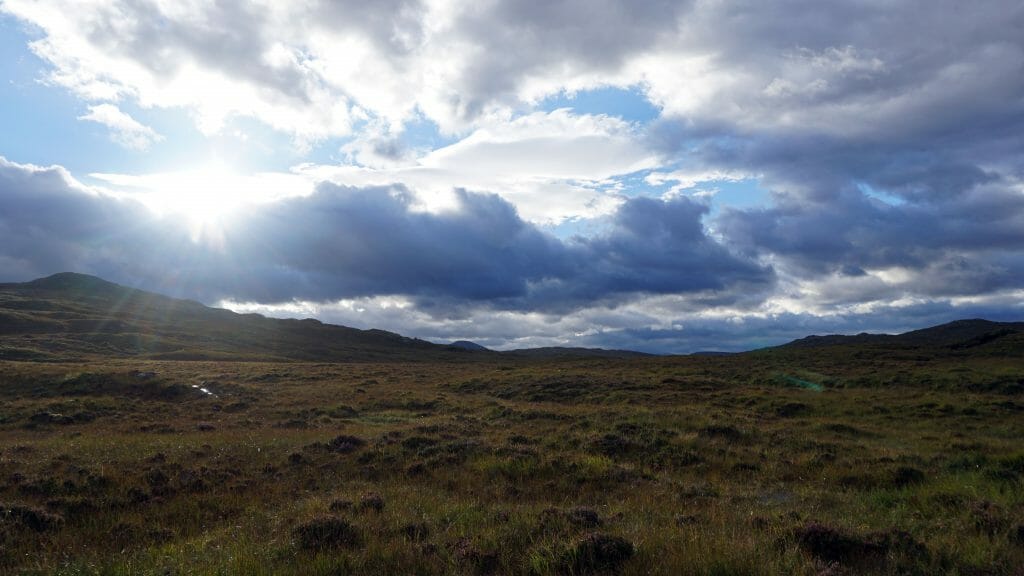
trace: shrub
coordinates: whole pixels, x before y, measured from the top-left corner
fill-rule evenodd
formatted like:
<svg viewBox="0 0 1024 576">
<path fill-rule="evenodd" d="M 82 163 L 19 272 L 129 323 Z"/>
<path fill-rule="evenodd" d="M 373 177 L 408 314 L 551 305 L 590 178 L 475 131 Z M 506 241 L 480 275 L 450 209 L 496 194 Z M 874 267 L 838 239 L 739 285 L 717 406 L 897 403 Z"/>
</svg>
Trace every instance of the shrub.
<svg viewBox="0 0 1024 576">
<path fill-rule="evenodd" d="M 332 516 L 321 516 L 301 524 L 295 528 L 294 533 L 300 548 L 311 550 L 317 550 L 356 545 L 361 541 L 360 533 L 354 526 L 344 519 Z"/>
<path fill-rule="evenodd" d="M 422 542 L 428 538 L 430 534 L 430 527 L 425 523 L 420 522 L 416 523 L 409 523 L 400 528 L 400 533 L 410 540 L 418 542 Z"/>
<path fill-rule="evenodd" d="M 623 564 L 635 555 L 635 549 L 632 543 L 621 537 L 602 533 L 591 533 L 576 541 L 574 545 L 564 553 L 559 563 L 561 571 L 575 574 L 588 573 L 599 571 L 606 571 L 615 572 L 620 570 Z"/>
<path fill-rule="evenodd" d="M 892 476 L 892 482 L 894 486 L 899 488 L 922 483 L 926 480 L 926 476 L 924 472 L 916 468 L 903 466 L 905 467 L 900 467 L 893 471 Z"/>
<path fill-rule="evenodd" d="M 337 499 L 332 501 L 329 505 L 329 510 L 333 512 L 338 512 L 351 510 L 354 508 L 354 504 L 351 500 Z"/>
<path fill-rule="evenodd" d="M 63 517 L 35 507 L 19 504 L 6 504 L 0 503 L 0 525 L 8 524 L 27 528 L 37 532 L 42 532 L 57 529 L 63 524 Z"/>
<path fill-rule="evenodd" d="M 384 509 L 384 499 L 380 494 L 373 492 L 365 493 L 360 500 L 359 507 L 362 510 L 372 510 L 379 513 Z"/>
<path fill-rule="evenodd" d="M 852 559 L 869 555 L 878 555 L 881 551 L 877 544 L 868 542 L 838 529 L 821 524 L 813 522 L 797 530 L 795 535 L 798 545 L 814 557 L 829 563 L 834 562 L 846 563 Z"/>
<path fill-rule="evenodd" d="M 776 415 L 780 417 L 787 418 L 794 417 L 806 414 L 810 411 L 810 407 L 806 404 L 798 402 L 790 402 L 779 406 L 776 410 Z"/>
<path fill-rule="evenodd" d="M 892 560 L 896 560 L 896 565 L 890 568 L 902 568 L 900 563 L 913 562 L 929 557 L 928 549 L 907 532 L 895 530 L 873 533 L 862 536 L 818 523 L 812 522 L 797 530 L 795 536 L 799 546 L 816 558 L 827 563 L 835 563 L 848 564 L 860 567 L 877 567 L 884 566 Z"/>
<path fill-rule="evenodd" d="M 601 525 L 602 521 L 598 513 L 593 509 L 586 507 L 576 507 L 568 511 L 567 517 L 572 524 L 586 528 L 593 528 Z"/>
<path fill-rule="evenodd" d="M 745 434 L 734 426 L 728 425 L 708 425 L 699 430 L 698 434 L 702 437 L 707 438 L 721 438 L 731 442 L 735 442 L 744 439 Z"/>
<path fill-rule="evenodd" d="M 366 441 L 359 437 L 348 435 L 339 435 L 333 439 L 328 443 L 328 447 L 331 451 L 339 453 L 351 453 L 366 445 Z"/>
</svg>

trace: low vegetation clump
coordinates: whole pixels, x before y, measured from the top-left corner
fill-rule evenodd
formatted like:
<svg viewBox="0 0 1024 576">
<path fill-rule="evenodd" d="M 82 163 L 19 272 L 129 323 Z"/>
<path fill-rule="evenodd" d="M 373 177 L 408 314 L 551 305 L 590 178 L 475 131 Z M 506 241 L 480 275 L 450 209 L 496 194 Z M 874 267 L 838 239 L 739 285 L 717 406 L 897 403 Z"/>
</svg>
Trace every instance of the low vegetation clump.
<svg viewBox="0 0 1024 576">
<path fill-rule="evenodd" d="M 366 441 L 358 437 L 349 435 L 339 435 L 332 439 L 328 444 L 328 448 L 332 451 L 339 453 L 348 453 L 353 452 L 366 445 Z"/>
<path fill-rule="evenodd" d="M 799 546 L 815 558 L 823 561 L 828 564 L 854 568 L 875 573 L 893 572 L 903 574 L 916 572 L 925 573 L 923 568 L 930 556 L 929 550 L 906 531 L 892 530 L 861 535 L 817 523 L 811 523 L 796 530 L 795 535 Z"/>
<path fill-rule="evenodd" d="M 294 531 L 299 547 L 308 550 L 318 550 L 357 545 L 361 540 L 360 532 L 350 523 L 344 519 L 332 516 L 321 516 L 305 522 L 297 526 Z"/>
<path fill-rule="evenodd" d="M 559 567 L 561 571 L 572 574 L 587 574 L 596 573 L 619 572 L 625 564 L 635 553 L 634 545 L 622 537 L 600 533 L 591 533 L 577 540 L 570 549 L 565 552 L 560 561 Z"/>
<path fill-rule="evenodd" d="M 25 528 L 35 532 L 43 532 L 58 529 L 63 522 L 63 517 L 32 506 L 17 504 L 6 504 L 0 503 L 0 525 L 5 529 Z"/>
</svg>

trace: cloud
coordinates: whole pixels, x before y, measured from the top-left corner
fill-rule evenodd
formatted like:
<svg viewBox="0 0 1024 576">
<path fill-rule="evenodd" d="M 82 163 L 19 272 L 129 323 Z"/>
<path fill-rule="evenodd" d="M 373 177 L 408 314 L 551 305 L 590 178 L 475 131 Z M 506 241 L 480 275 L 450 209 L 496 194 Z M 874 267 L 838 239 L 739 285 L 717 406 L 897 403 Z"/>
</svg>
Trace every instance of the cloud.
<svg viewBox="0 0 1024 576">
<path fill-rule="evenodd" d="M 757 260 L 770 263 L 781 279 L 772 295 L 765 299 L 765 311 L 778 313 L 826 317 L 839 315 L 870 316 L 882 323 L 887 312 L 905 318 L 903 311 L 922 306 L 945 307 L 946 319 L 954 319 L 961 304 L 1018 293 L 1024 282 L 1024 189 L 1016 182 L 1004 179 L 974 183 L 937 195 L 903 198 L 881 195 L 840 179 L 832 187 L 821 181 L 823 187 L 776 194 L 773 206 L 747 209 L 725 209 L 711 224 L 731 249 Z M 785 167 L 771 167 L 782 177 L 793 177 Z M 1020 306 L 1006 306 L 1000 316 L 1006 318 L 1008 309 L 1020 313 Z M 991 314 L 994 306 L 984 310 Z"/>
<path fill-rule="evenodd" d="M 389 162 L 374 161 L 365 166 L 346 166 L 304 165 L 297 170 L 302 174 L 342 185 L 357 186 L 403 184 L 413 189 L 429 203 L 443 204 L 451 201 L 450 192 L 455 187 L 493 192 L 512 202 L 524 217 L 534 222 L 555 223 L 571 218 L 592 217 L 609 214 L 622 201 L 617 196 L 617 178 L 656 166 L 658 162 L 657 154 L 645 147 L 641 132 L 633 125 L 617 118 L 599 115 L 578 115 L 564 108 L 547 113 L 537 112 L 512 119 L 485 123 L 462 139 L 413 159 L 397 162 L 392 153 Z M 353 145 L 359 159 L 373 153 L 368 148 L 381 143 L 379 133 L 373 132 L 370 141 Z"/>
<path fill-rule="evenodd" d="M 80 184 L 59 166 L 43 167 L 16 164 L 0 157 L 0 237 L 3 241 L 0 256 L 10 265 L 3 272 L 11 279 L 27 279 L 67 270 L 87 270 L 100 275 L 113 275 L 122 280 L 132 273 L 133 265 L 155 255 L 145 249 L 152 245 L 152 230 L 158 225 L 148 209 L 140 204 L 108 196 Z M 167 237 L 173 236 L 173 230 L 163 228 L 161 235 Z"/>
<path fill-rule="evenodd" d="M 81 120 L 85 120 L 99 123 L 105 125 L 110 131 L 111 139 L 118 144 L 129 149 L 141 151 L 147 150 L 152 144 L 163 140 L 163 136 L 157 133 L 151 128 L 140 123 L 129 115 L 121 111 L 117 106 L 110 104 L 90 105 L 88 113 L 77 118 Z"/>
<path fill-rule="evenodd" d="M 783 344 L 809 335 L 856 334 L 864 332 L 896 334 L 966 318 L 983 318 L 999 321 L 1019 321 L 1024 312 L 1019 293 L 1002 295 L 1001 299 L 983 303 L 957 304 L 946 301 L 925 301 L 907 306 L 882 306 L 869 312 L 847 312 L 840 314 L 786 313 L 766 315 L 678 315 L 672 324 L 663 323 L 650 325 L 617 323 L 617 329 L 594 330 L 589 334 L 572 340 L 574 345 L 645 351 L 670 354 L 712 350 L 736 352 Z"/>
<path fill-rule="evenodd" d="M 292 196 L 247 207 L 246 213 L 224 219 L 214 244 L 190 234 L 189 223 L 170 215 L 156 215 L 134 201 L 95 192 L 75 182 L 61 167 L 41 168 L 5 162 L 0 167 L 0 200 L 4 208 L 0 232 L 11 239 L 0 252 L 23 263 L 22 271 L 39 275 L 64 269 L 101 273 L 113 279 L 210 301 L 226 298 L 267 303 L 295 300 L 321 301 L 388 295 L 402 296 L 420 306 L 456 316 L 467 301 L 506 310 L 573 310 L 597 301 L 614 302 L 642 293 L 714 293 L 727 300 L 732 290 L 770 284 L 771 271 L 736 256 L 705 235 L 700 222 L 707 208 L 683 197 L 664 200 L 630 199 L 612 215 L 606 233 L 562 241 L 521 218 L 512 205 L 495 195 L 456 190 L 454 205 L 438 212 L 420 209 L 415 195 L 404 186 L 344 187 L 323 182 L 308 196 Z"/>
<path fill-rule="evenodd" d="M 475 300 L 518 297 L 525 293 L 528 281 L 559 274 L 564 252 L 559 242 L 521 220 L 510 205 L 496 196 L 457 191 L 455 209 L 439 213 L 415 210 L 415 195 L 400 186 L 357 188 L 321 184 L 311 197 L 290 199 L 251 214 L 243 223 L 225 233 L 230 256 L 258 267 L 281 268 L 310 279 L 296 286 L 281 286 L 278 293 L 261 294 L 247 291 L 243 282 L 230 295 L 274 301 L 288 298 L 325 299 L 382 294 L 402 294 Z M 253 285 L 267 285 L 253 277 Z"/>
<path fill-rule="evenodd" d="M 582 2 L 391 0 L 367 6 L 350 2 L 308 2 L 274 6 L 239 2 L 165 3 L 156 0 L 41 4 L 24 0 L 6 0 L 2 9 L 42 30 L 32 49 L 55 67 L 49 79 L 89 99 L 131 98 L 146 106 L 191 108 L 203 130 L 215 130 L 233 115 L 253 116 L 278 129 L 308 140 L 348 134 L 364 112 L 397 125 L 422 113 L 449 132 L 463 132 L 476 123 L 560 92 L 609 86 L 638 87 L 669 116 L 723 124 L 744 131 L 778 130 L 880 139 L 912 133 L 938 135 L 985 116 L 991 121 L 1017 104 L 1022 81 L 1017 71 L 1023 57 L 1018 27 L 1023 10 L 995 0 L 975 3 L 969 11 L 954 2 L 908 1 L 886 6 L 859 2 L 808 3 L 804 0 L 782 0 L 746 4 L 655 0 Z"/>
<path fill-rule="evenodd" d="M 63 4 L 7 0 L 1 9 L 40 29 L 32 49 L 52 66 L 47 79 L 93 102 L 131 100 L 145 107 L 190 109 L 200 129 L 212 134 L 234 117 L 252 117 L 294 137 L 301 145 L 356 133 L 359 138 L 346 151 L 366 167 L 393 169 L 418 157 L 402 147 L 400 137 L 407 122 L 434 122 L 448 134 L 470 135 L 468 140 L 424 160 L 424 168 L 465 174 L 452 185 L 506 193 L 498 187 L 470 182 L 477 161 L 529 152 L 529 139 L 516 146 L 500 140 L 500 131 L 520 131 L 537 120 L 530 107 L 547 96 L 607 86 L 630 87 L 659 107 L 663 115 L 644 149 L 685 175 L 763 174 L 768 188 L 822 188 L 809 180 L 833 173 L 903 195 L 942 193 L 993 173 L 1020 175 L 1024 46 L 1018 32 L 1024 9 L 996 1 L 976 2 L 968 12 L 954 2 L 909 1 L 885 6 L 859 2 L 808 3 L 803 0 L 744 3 L 646 1 L 642 2 L 465 2 L 394 0 L 356 8 L 349 2 L 311 2 L 272 6 L 236 2 L 184 3 L 128 1 Z M 561 146 L 537 145 L 534 160 L 509 173 L 525 181 L 551 175 L 556 154 L 572 165 L 591 148 L 571 136 L 587 119 L 543 121 L 564 131 Z M 593 191 L 548 180 L 533 187 L 575 203 L 597 199 Z M 446 153 L 467 161 L 457 165 L 430 166 Z M 602 159 L 617 158 L 615 145 L 596 150 Z M 761 169 L 764 163 L 789 165 L 790 173 Z M 539 210 L 524 204 L 519 206 L 532 221 Z M 571 215 L 555 208 L 554 221 Z M 343 183 L 362 185 L 351 176 Z"/>
<path fill-rule="evenodd" d="M 564 0 L 557 2 L 519 2 L 497 1 L 478 3 L 471 9 L 464 5 L 454 13 L 448 34 L 469 48 L 451 73 L 450 97 L 457 104 L 453 110 L 427 103 L 424 109 L 439 118 L 442 125 L 456 124 L 485 113 L 496 105 L 515 106 L 518 102 L 539 100 L 548 95 L 611 85 L 626 87 L 643 80 L 637 75 L 626 72 L 631 60 L 659 47 L 662 42 L 676 34 L 679 20 L 690 10 L 691 1 L 645 0 L 632 2 Z"/>
<path fill-rule="evenodd" d="M 610 218 L 610 229 L 590 237 L 576 237 L 574 245 L 585 253 L 578 276 L 570 283 L 546 287 L 542 293 L 542 300 L 553 300 L 570 295 L 584 302 L 602 301 L 608 295 L 638 293 L 661 294 L 726 294 L 727 300 L 740 299 L 739 293 L 762 295 L 772 286 L 774 278 L 772 270 L 752 260 L 736 256 L 706 233 L 702 221 L 708 210 L 708 206 L 683 196 L 672 196 L 661 200 L 643 197 L 626 200 Z"/>
<path fill-rule="evenodd" d="M 193 112 L 197 127 L 208 135 L 217 132 L 234 116 L 253 117 L 276 129 L 293 135 L 301 143 L 349 133 L 352 121 L 350 101 L 343 92 L 330 87 L 305 55 L 300 35 L 304 26 L 293 15 L 240 2 L 192 3 L 164 3 L 137 1 L 38 4 L 16 0 L 4 3 L 3 10 L 39 27 L 43 35 L 30 45 L 35 53 L 53 66 L 47 81 L 66 87 L 87 101 L 132 99 L 143 107 L 184 108 Z"/>
<path fill-rule="evenodd" d="M 560 240 L 521 219 L 513 207 L 497 196 L 456 190 L 454 206 L 438 212 L 420 210 L 410 190 L 399 186 L 358 188 L 321 184 L 312 196 L 288 199 L 251 214 L 242 224 L 225 231 L 225 251 L 233 259 L 257 270 L 289 270 L 278 288 L 258 271 L 255 278 L 239 277 L 221 297 L 272 302 L 293 298 L 318 301 L 378 295 L 404 295 L 420 306 L 455 315 L 469 302 L 507 310 L 572 310 L 599 301 L 619 301 L 641 293 L 728 293 L 738 288 L 763 288 L 771 283 L 771 271 L 736 256 L 705 235 L 700 222 L 707 209 L 684 197 L 669 200 L 629 199 L 610 217 L 609 230 L 595 236 Z M 260 286 L 266 293 L 248 287 Z"/>
</svg>

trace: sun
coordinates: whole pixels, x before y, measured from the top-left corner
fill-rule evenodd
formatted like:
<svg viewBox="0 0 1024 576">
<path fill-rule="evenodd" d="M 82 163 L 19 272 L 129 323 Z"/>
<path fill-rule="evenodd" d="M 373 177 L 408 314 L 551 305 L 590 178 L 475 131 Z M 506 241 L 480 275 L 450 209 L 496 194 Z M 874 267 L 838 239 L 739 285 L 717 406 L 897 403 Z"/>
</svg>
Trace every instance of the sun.
<svg viewBox="0 0 1024 576">
<path fill-rule="evenodd" d="M 226 228 L 234 216 L 241 212 L 250 199 L 247 193 L 246 177 L 224 164 L 216 163 L 188 170 L 148 176 L 146 203 L 164 218 L 177 219 L 187 227 L 190 238 L 194 243 L 207 245 L 214 248 L 223 248 Z"/>
<path fill-rule="evenodd" d="M 249 191 L 252 187 L 249 181 L 252 177 L 241 174 L 229 165 L 219 162 L 181 170 L 144 174 L 110 174 L 94 173 L 89 176 L 104 182 L 115 194 L 138 201 L 159 215 L 183 217 L 194 223 L 213 222 L 223 218 L 253 199 Z"/>
<path fill-rule="evenodd" d="M 161 175 L 154 179 L 151 195 L 151 202 L 159 212 L 181 216 L 194 225 L 209 225 L 222 221 L 246 203 L 246 192 L 245 177 L 224 165 L 215 164 L 196 169 Z"/>
<path fill-rule="evenodd" d="M 140 202 L 166 223 L 183 225 L 194 242 L 216 246 L 223 244 L 225 233 L 230 226 L 242 224 L 244 215 L 267 204 L 312 194 L 314 181 L 300 174 L 280 172 L 243 173 L 226 163 L 214 161 L 207 164 L 180 170 L 145 174 L 89 174 L 92 178 L 103 181 L 107 190 L 114 194 Z"/>
<path fill-rule="evenodd" d="M 246 206 L 260 200 L 261 192 L 265 192 L 266 186 L 255 182 L 253 176 L 242 174 L 229 165 L 221 162 L 212 162 L 206 165 L 175 171 L 136 175 L 110 174 L 96 174 L 90 175 L 111 185 L 122 195 L 142 203 L 156 215 L 166 221 L 184 226 L 195 243 L 222 244 L 225 228 L 236 215 L 243 212 Z"/>
<path fill-rule="evenodd" d="M 166 224 L 178 226 L 185 230 L 191 241 L 215 249 L 224 250 L 226 226 L 252 199 L 246 177 L 227 165 L 219 162 L 212 162 L 206 165 L 175 171 L 144 174 L 90 174 L 91 178 L 102 181 L 106 190 L 114 195 L 138 202 L 146 207 Z"/>
</svg>

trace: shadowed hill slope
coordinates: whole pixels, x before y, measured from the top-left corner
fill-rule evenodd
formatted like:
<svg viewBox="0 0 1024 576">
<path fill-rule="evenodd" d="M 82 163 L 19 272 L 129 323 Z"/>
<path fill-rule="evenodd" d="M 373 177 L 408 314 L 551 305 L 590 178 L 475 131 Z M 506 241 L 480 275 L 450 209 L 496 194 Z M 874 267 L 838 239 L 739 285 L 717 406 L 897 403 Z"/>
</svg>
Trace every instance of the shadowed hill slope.
<svg viewBox="0 0 1024 576">
<path fill-rule="evenodd" d="M 573 347 L 542 347 L 536 348 L 517 349 L 506 351 L 505 354 L 518 357 L 540 359 L 550 359 L 571 357 L 576 358 L 634 358 L 651 357 L 655 355 L 636 351 Z"/>
<path fill-rule="evenodd" d="M 789 350 L 839 347 L 869 350 L 881 350 L 904 351 L 915 350 L 941 354 L 949 352 L 979 348 L 979 352 L 1001 353 L 1024 350 L 1024 322 L 997 322 L 980 319 L 966 319 L 896 335 L 876 334 L 809 336 L 777 348 Z"/>
<path fill-rule="evenodd" d="M 887 387 L 909 385 L 938 389 L 993 392 L 1016 395 L 1024 392 L 1024 381 L 1019 368 L 1024 360 L 1024 322 L 997 322 L 973 319 L 962 320 L 897 335 L 874 334 L 811 336 L 780 346 L 740 354 L 752 374 L 769 375 L 769 381 L 777 384 L 804 387 Z"/>
<path fill-rule="evenodd" d="M 469 356 L 476 353 L 430 343 L 380 330 L 363 330 L 326 324 L 313 320 L 273 319 L 254 314 L 239 314 L 226 310 L 207 307 L 197 302 L 177 299 L 122 286 L 91 276 L 72 273 L 62 273 L 25 283 L 0 284 L 0 359 L 61 360 L 77 357 L 104 356 L 124 357 L 139 356 L 157 359 L 214 359 L 336 361 L 437 359 Z"/>
</svg>

